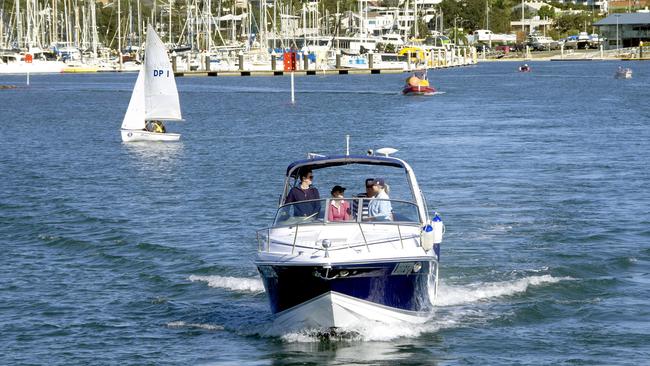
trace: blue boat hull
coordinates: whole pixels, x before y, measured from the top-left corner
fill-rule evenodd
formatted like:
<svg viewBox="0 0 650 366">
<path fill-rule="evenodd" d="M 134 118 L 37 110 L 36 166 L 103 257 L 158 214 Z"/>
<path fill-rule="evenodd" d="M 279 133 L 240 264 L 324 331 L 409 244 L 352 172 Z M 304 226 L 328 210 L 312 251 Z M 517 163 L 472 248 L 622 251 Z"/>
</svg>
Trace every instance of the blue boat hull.
<svg viewBox="0 0 650 366">
<path fill-rule="evenodd" d="M 257 266 L 263 281 L 269 300 L 272 313 L 276 314 L 332 291 L 398 310 L 410 312 L 429 312 L 432 306 L 429 296 L 429 282 L 433 283 L 433 274 L 435 274 L 435 261 L 429 261 L 388 262 L 360 264 L 333 265 L 329 268 L 311 265 L 303 266 L 293 266 L 257 263 Z"/>
</svg>

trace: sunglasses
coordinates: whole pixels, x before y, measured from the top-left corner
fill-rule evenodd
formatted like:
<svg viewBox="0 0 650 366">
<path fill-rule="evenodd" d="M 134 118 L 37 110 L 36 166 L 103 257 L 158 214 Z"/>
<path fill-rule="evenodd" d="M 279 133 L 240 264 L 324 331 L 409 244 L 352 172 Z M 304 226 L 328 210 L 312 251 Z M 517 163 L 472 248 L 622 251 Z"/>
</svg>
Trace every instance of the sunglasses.
<svg viewBox="0 0 650 366">
<path fill-rule="evenodd" d="M 310 175 L 306 177 L 311 180 L 312 179 L 315 177 L 313 175 Z"/>
</svg>

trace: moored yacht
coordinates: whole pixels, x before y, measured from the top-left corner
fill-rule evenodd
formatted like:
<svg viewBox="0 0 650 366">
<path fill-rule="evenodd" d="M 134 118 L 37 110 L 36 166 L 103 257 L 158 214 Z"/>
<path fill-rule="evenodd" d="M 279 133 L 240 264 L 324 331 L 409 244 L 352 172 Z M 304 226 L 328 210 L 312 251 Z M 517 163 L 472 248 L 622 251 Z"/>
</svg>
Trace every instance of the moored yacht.
<svg viewBox="0 0 650 366">
<path fill-rule="evenodd" d="M 397 150 L 387 148 L 376 151 L 385 156 L 367 155 L 350 155 L 326 156 L 310 154 L 310 158 L 291 163 L 286 170 L 285 184 L 275 219 L 271 226 L 258 231 L 258 251 L 255 262 L 264 284 L 272 312 L 275 316 L 273 328 L 279 330 L 351 328 L 370 320 L 387 323 L 423 323 L 429 318 L 437 285 L 439 247 L 442 237 L 442 223 L 436 214 L 433 221 L 428 213 L 425 200 L 412 169 L 405 161 L 388 155 Z M 345 198 L 339 194 L 347 189 L 362 193 Z M 318 180 L 318 184 L 305 189 L 305 181 Z M 305 200 L 295 201 L 295 192 L 304 193 Z M 312 193 L 315 186 L 320 187 L 321 195 Z M 373 190 L 380 193 L 373 197 Z"/>
</svg>

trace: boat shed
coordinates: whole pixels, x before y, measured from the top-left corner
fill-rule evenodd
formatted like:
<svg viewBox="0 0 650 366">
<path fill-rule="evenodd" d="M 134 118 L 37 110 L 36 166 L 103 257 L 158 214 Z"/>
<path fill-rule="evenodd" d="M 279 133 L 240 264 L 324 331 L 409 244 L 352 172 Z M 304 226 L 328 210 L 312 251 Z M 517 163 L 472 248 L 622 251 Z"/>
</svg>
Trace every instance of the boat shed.
<svg viewBox="0 0 650 366">
<path fill-rule="evenodd" d="M 617 38 L 619 47 L 638 47 L 640 42 L 646 42 L 650 41 L 650 12 L 637 12 L 635 13 L 620 13 L 612 14 L 592 24 L 600 29 L 598 33 L 607 39 L 608 48 L 617 48 Z"/>
</svg>

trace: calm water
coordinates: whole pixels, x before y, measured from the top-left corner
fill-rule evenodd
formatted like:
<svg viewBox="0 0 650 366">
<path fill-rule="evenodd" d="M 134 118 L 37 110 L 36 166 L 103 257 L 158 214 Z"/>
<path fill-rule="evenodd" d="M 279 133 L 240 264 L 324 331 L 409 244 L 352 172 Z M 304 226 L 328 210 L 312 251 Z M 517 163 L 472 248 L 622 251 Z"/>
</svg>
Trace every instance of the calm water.
<svg viewBox="0 0 650 366">
<path fill-rule="evenodd" d="M 2 248 L 0 272 L 0 364 L 409 364 L 537 364 L 646 364 L 650 358 L 650 109 L 650 63 L 630 63 L 636 74 L 632 80 L 614 80 L 615 62 L 559 63 L 532 63 L 533 73 L 517 73 L 515 63 L 496 63 L 430 72 L 432 83 L 445 93 L 427 98 L 407 98 L 398 94 L 405 75 L 297 77 L 297 106 L 289 105 L 289 78 L 179 78 L 178 83 L 186 122 L 167 126 L 183 135 L 181 144 L 122 144 L 118 131 L 136 75 L 122 74 L 32 76 L 32 87 L 0 91 L 0 244 Z M 422 326 L 385 326 L 369 324 L 356 335 L 322 339 L 309 332 L 286 334 L 281 337 L 265 335 L 271 320 L 266 297 L 251 260 L 256 250 L 255 230 L 271 223 L 285 167 L 308 152 L 343 153 L 345 133 L 352 136 L 352 152 L 387 146 L 401 149 L 397 155 L 412 163 L 431 208 L 441 212 L 448 229 L 442 252 L 441 288 L 433 320 Z M 0 76 L 0 84 L 21 84 L 24 77 Z"/>
</svg>

